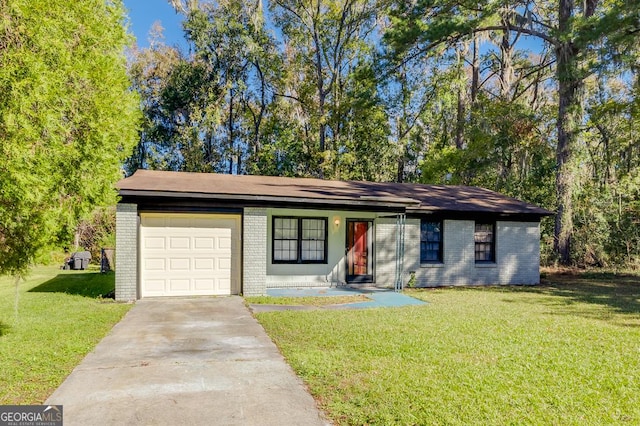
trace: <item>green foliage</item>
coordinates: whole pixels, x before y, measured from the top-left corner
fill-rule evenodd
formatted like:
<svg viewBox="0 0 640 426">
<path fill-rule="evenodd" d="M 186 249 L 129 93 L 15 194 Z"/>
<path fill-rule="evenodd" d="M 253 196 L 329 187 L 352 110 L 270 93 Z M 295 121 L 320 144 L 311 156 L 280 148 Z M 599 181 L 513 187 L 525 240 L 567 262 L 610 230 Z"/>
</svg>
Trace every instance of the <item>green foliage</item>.
<svg viewBox="0 0 640 426">
<path fill-rule="evenodd" d="M 554 153 L 547 139 L 539 131 L 543 117 L 538 116 L 528 108 L 520 104 L 512 102 L 491 101 L 480 99 L 472 112 L 472 118 L 466 128 L 465 138 L 466 144 L 461 150 L 448 145 L 439 150 L 435 149 L 434 157 L 428 156 L 423 163 L 423 176 L 428 180 L 485 187 L 547 207 L 553 206 L 553 195 L 552 191 L 554 166 Z"/>
<path fill-rule="evenodd" d="M 183 11 L 185 35 L 195 53 L 188 58 L 175 48 L 169 47 L 160 42 L 158 33 L 151 47 L 135 53 L 131 69 L 134 86 L 143 96 L 142 105 L 146 120 L 135 155 L 128 162 L 127 169 L 131 172 L 140 167 L 147 168 L 191 171 L 241 173 L 254 168 L 259 159 L 259 149 L 263 143 L 262 128 L 267 119 L 268 96 L 267 90 L 277 78 L 278 58 L 272 54 L 273 43 L 263 26 L 259 2 L 203 2 Z"/>
<path fill-rule="evenodd" d="M 80 247 L 90 252 L 94 262 L 99 262 L 101 258 L 101 248 L 115 248 L 115 230 L 116 232 L 115 210 L 114 206 L 96 208 L 88 218 L 81 220 L 76 229 Z"/>
<path fill-rule="evenodd" d="M 345 179 L 389 180 L 393 175 L 395 150 L 389 138 L 388 116 L 378 93 L 378 81 L 372 67 L 374 44 L 368 35 L 375 30 L 376 3 L 363 0 L 338 2 L 320 2 L 317 8 L 286 1 L 269 2 L 270 14 L 264 13 L 261 2 L 197 2 L 183 8 L 185 35 L 193 50 L 193 57 L 186 58 L 175 50 L 156 42 L 150 48 L 137 53 L 131 71 L 136 87 L 142 95 L 146 122 L 136 154 L 129 160 L 128 169 L 132 171 L 139 167 L 236 173 L 253 173 L 294 176 L 321 176 Z M 279 44 L 267 29 L 267 20 L 282 33 Z"/>
<path fill-rule="evenodd" d="M 333 145 L 332 156 L 325 161 L 325 165 L 331 165 L 325 170 L 324 177 L 346 180 L 393 181 L 396 157 L 394 146 L 390 140 L 388 118 L 383 102 L 378 92 L 378 82 L 372 65 L 365 62 L 348 75 L 342 100 L 331 113 L 329 126 L 334 136 L 332 141 Z"/>
<path fill-rule="evenodd" d="M 542 222 L 542 254 L 545 262 L 569 261 L 577 265 L 638 265 L 638 193 L 635 181 L 640 160 L 640 84 L 637 3 L 607 2 L 494 2 L 479 9 L 475 3 L 444 0 L 392 1 L 354 0 L 302 2 L 275 0 L 267 2 L 180 2 L 191 56 L 155 41 L 149 49 L 137 52 L 130 72 L 141 95 L 145 121 L 139 145 L 126 168 L 150 168 L 382 181 L 412 181 L 428 183 L 480 185 L 558 212 L 557 216 Z"/>
<path fill-rule="evenodd" d="M 21 274 L 42 248 L 67 239 L 77 220 L 100 204 L 113 203 L 115 199 L 113 185 L 121 176 L 120 167 L 135 142 L 138 115 L 136 94 L 130 91 L 123 50 L 130 40 L 123 27 L 124 11 L 121 2 L 95 0 L 83 2 L 2 0 L 0 4 L 0 112 L 0 188 L 0 273 Z"/>
<path fill-rule="evenodd" d="M 575 194 L 576 202 L 576 234 L 574 240 L 575 261 L 579 266 L 588 267 L 627 267 L 636 269 L 640 268 L 640 215 L 638 179 L 636 173 L 635 182 L 632 176 L 628 176 L 622 179 L 620 183 L 599 188 L 587 185 Z"/>
<path fill-rule="evenodd" d="M 613 184 L 613 170 L 631 170 L 636 164 L 634 151 L 638 123 L 638 116 L 633 106 L 638 94 L 616 88 L 615 77 L 636 85 L 638 42 L 637 0 L 631 5 L 618 2 L 592 2 L 583 7 L 570 1 L 522 3 L 496 2 L 479 9 L 475 5 L 444 0 L 393 3 L 389 12 L 391 25 L 384 38 L 388 61 L 395 69 L 412 70 L 444 69 L 449 80 L 429 76 L 431 86 L 442 82 L 457 99 L 456 103 L 425 101 L 422 114 L 429 124 L 419 179 L 428 182 L 476 184 L 507 193 L 557 211 L 552 244 L 561 262 L 591 263 L 609 251 L 614 221 L 604 207 L 607 202 L 577 207 L 573 203 L 587 200 L 577 196 L 584 189 L 595 194 L 607 193 L 602 188 Z M 535 37 L 544 45 L 534 50 L 523 51 L 518 42 L 524 35 Z M 435 123 L 427 109 L 435 104 L 442 107 L 441 116 L 450 123 L 446 127 Z M 595 92 L 589 77 L 595 71 L 600 88 Z M 555 93 L 545 81 L 553 77 L 558 83 Z M 586 149 L 592 155 L 587 161 L 581 153 Z M 555 123 L 548 111 L 556 111 Z M 586 178 L 580 171 L 595 173 Z M 599 241 L 593 241 L 595 231 Z"/>
</svg>

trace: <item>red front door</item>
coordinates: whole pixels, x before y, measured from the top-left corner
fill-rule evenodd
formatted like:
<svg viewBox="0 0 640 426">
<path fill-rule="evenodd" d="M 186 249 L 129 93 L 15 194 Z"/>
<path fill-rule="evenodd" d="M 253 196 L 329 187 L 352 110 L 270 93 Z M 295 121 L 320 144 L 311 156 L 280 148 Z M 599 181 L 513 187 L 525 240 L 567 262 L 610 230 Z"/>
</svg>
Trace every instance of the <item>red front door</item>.
<svg viewBox="0 0 640 426">
<path fill-rule="evenodd" d="M 352 282 L 372 282 L 372 259 L 370 258 L 371 244 L 369 230 L 371 225 L 371 221 L 363 221 L 349 220 L 347 223 L 347 261 L 348 265 L 347 276 L 347 281 Z"/>
</svg>

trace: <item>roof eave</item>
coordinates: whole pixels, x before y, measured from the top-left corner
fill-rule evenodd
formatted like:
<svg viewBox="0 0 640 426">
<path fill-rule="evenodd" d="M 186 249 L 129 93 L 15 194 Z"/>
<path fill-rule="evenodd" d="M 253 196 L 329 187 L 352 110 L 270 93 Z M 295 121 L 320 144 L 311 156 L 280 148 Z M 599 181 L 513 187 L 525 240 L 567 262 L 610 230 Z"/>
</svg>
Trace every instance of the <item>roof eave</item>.
<svg viewBox="0 0 640 426">
<path fill-rule="evenodd" d="M 518 211 L 508 210 L 491 209 L 483 208 L 459 210 L 444 208 L 430 207 L 411 207 L 406 210 L 408 214 L 422 215 L 426 214 L 435 215 L 444 215 L 452 213 L 459 214 L 488 214 L 496 216 L 498 218 L 502 217 L 507 218 L 526 216 L 540 218 L 555 215 L 552 212 L 539 208 L 532 210 L 522 210 Z"/>
<path fill-rule="evenodd" d="M 179 198 L 212 199 L 250 203 L 269 203 L 280 204 L 284 203 L 299 204 L 320 204 L 342 206 L 346 203 L 353 206 L 391 208 L 405 208 L 415 205 L 416 201 L 410 202 L 406 199 L 400 199 L 396 201 L 389 198 L 379 200 L 350 198 L 333 198 L 289 197 L 260 195 L 205 193 L 197 192 L 160 191 L 146 190 L 141 190 L 119 189 L 119 195 L 123 197 L 158 197 Z"/>
</svg>

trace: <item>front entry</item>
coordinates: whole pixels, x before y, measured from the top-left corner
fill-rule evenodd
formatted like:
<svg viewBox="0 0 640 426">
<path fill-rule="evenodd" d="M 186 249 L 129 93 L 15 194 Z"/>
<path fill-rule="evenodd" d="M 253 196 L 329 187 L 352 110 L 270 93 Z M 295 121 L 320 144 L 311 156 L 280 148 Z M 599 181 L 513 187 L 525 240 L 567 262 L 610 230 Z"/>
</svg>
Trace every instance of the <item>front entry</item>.
<svg viewBox="0 0 640 426">
<path fill-rule="evenodd" d="M 373 282 L 373 268 L 372 225 L 372 221 L 347 219 L 347 224 L 347 282 L 352 283 L 369 283 Z"/>
</svg>

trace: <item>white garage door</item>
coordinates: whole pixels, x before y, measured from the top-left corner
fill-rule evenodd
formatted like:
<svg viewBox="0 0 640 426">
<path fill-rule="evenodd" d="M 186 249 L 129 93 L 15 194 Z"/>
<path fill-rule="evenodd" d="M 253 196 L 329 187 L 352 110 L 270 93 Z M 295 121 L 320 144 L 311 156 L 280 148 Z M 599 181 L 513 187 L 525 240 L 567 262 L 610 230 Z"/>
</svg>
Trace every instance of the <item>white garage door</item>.
<svg viewBox="0 0 640 426">
<path fill-rule="evenodd" d="M 215 215 L 157 214 L 141 214 L 141 297 L 166 296 L 226 295 L 239 292 L 240 250 L 240 215 Z"/>
</svg>

